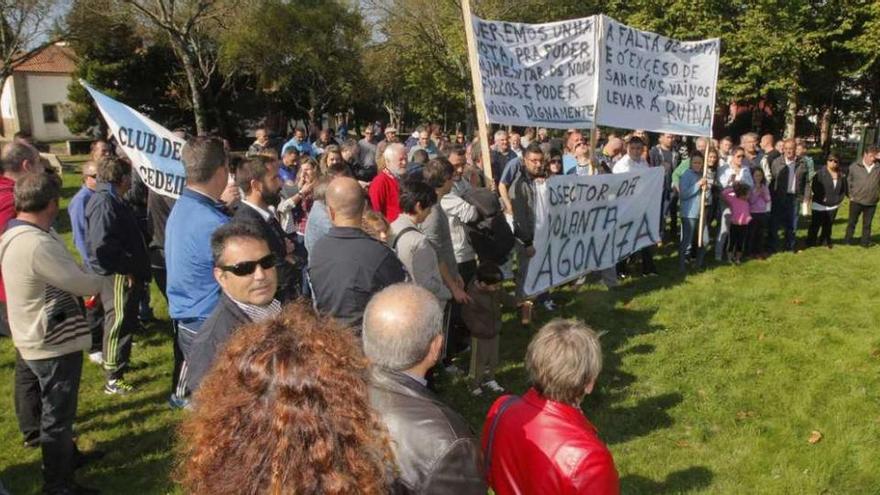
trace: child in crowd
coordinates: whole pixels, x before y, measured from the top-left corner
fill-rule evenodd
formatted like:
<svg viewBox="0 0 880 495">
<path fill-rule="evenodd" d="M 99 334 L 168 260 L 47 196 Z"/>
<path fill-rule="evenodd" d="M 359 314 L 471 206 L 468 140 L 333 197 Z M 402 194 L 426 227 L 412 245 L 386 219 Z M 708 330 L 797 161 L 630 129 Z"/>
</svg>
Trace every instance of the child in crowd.
<svg viewBox="0 0 880 495">
<path fill-rule="evenodd" d="M 499 335 L 501 327 L 502 304 L 507 304 L 514 308 L 516 304 L 514 298 L 502 289 L 501 284 L 504 278 L 499 267 L 495 263 L 485 262 L 480 264 L 473 279 L 468 286 L 467 292 L 473 302 L 462 306 L 462 317 L 471 334 L 471 395 L 481 396 L 485 387 L 493 392 L 500 393 L 505 390 L 496 381 L 494 375 L 499 359 Z"/>
<path fill-rule="evenodd" d="M 390 225 L 382 214 L 372 210 L 366 210 L 363 215 L 362 228 L 364 232 L 383 243 L 387 244 L 389 235 Z"/>
<path fill-rule="evenodd" d="M 751 220 L 749 197 L 749 187 L 746 183 L 737 182 L 731 187 L 726 188 L 722 194 L 723 199 L 728 205 L 731 211 L 730 242 L 733 253 L 733 262 L 740 265 L 748 230 L 748 226 Z"/>
<path fill-rule="evenodd" d="M 763 169 L 756 168 L 752 170 L 754 185 L 749 194 L 750 213 L 752 220 L 749 225 L 748 231 L 747 254 L 762 259 L 766 257 L 764 249 L 765 247 L 765 239 L 769 221 L 771 201 L 770 193 Z"/>
</svg>

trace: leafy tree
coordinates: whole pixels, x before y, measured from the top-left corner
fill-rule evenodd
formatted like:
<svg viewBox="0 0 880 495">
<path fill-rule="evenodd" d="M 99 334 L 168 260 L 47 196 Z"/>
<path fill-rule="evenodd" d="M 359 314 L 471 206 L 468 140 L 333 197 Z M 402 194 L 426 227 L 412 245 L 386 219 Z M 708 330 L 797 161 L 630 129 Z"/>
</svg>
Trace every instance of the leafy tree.
<svg viewBox="0 0 880 495">
<path fill-rule="evenodd" d="M 362 86 L 362 43 L 367 36 L 360 14 L 337 0 L 316 1 L 312 0 L 261 0 L 251 4 L 219 37 L 220 51 L 220 71 L 225 74 L 237 74 L 247 79 L 269 107 L 290 116 L 306 118 L 313 124 L 326 112 L 347 112 L 360 92 L 355 88 Z"/>
<path fill-rule="evenodd" d="M 218 35 L 225 27 L 226 23 L 235 18 L 237 11 L 242 4 L 241 0 L 118 0 L 122 7 L 127 7 L 126 11 L 167 41 L 177 58 L 184 73 L 189 100 L 198 134 L 204 134 L 209 131 L 207 94 L 225 90 L 231 83 L 232 78 L 230 73 L 217 87 L 217 76 L 219 47 L 217 41 Z"/>
<path fill-rule="evenodd" d="M 167 44 L 149 42 L 130 20 L 111 14 L 111 0 L 102 2 L 74 2 L 65 20 L 66 29 L 71 47 L 77 55 L 77 68 L 68 90 L 68 97 L 71 103 L 65 123 L 74 133 L 82 133 L 102 127 L 103 123 L 90 96 L 78 81 L 83 79 L 99 90 L 149 115 L 154 119 L 171 128 L 191 121 L 172 95 L 175 66 L 175 56 Z"/>
</svg>

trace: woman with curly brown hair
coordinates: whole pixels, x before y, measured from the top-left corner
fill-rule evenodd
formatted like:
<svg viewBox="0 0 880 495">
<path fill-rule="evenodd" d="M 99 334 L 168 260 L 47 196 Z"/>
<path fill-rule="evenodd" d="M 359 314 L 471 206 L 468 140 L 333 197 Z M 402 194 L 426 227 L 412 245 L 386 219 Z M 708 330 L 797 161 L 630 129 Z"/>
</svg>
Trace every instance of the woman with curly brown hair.
<svg viewBox="0 0 880 495">
<path fill-rule="evenodd" d="M 372 412 L 367 393 L 368 363 L 351 332 L 330 318 L 317 317 L 306 304 L 296 303 L 289 306 L 278 317 L 245 327 L 235 334 L 198 390 L 193 413 L 180 427 L 182 457 L 178 471 L 179 480 L 188 494 L 371 494 L 388 492 L 393 475 L 393 460 L 384 428 Z"/>
</svg>

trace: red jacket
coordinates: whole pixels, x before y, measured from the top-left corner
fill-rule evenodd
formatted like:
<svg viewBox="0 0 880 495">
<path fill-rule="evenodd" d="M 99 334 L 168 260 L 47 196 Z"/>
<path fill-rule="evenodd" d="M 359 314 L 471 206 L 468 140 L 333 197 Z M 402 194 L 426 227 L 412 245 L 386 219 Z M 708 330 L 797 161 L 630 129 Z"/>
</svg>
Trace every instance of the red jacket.
<svg viewBox="0 0 880 495">
<path fill-rule="evenodd" d="M 489 468 L 488 481 L 496 495 L 521 494 L 525 495 L 586 494 L 594 495 L 619 494 L 619 478 L 610 452 L 597 435 L 597 431 L 580 410 L 572 406 L 545 399 L 533 388 L 520 398 L 515 398 L 502 414 L 495 429 L 490 454 L 487 445 L 494 420 L 501 406 L 510 396 L 500 397 L 489 410 L 482 434 L 483 451 Z"/>
<path fill-rule="evenodd" d="M 400 214 L 399 197 L 399 184 L 398 179 L 391 174 L 387 169 L 375 177 L 371 183 L 369 189 L 369 195 L 371 206 L 373 210 L 382 214 L 386 219 L 390 223 L 394 222 Z"/>
<path fill-rule="evenodd" d="M 14 204 L 14 189 L 15 181 L 4 176 L 0 176 L 0 233 L 5 232 L 7 223 L 16 216 Z M 4 286 L 2 278 L 2 274 L 0 274 L 0 301 L 5 302 L 7 300 Z"/>
</svg>

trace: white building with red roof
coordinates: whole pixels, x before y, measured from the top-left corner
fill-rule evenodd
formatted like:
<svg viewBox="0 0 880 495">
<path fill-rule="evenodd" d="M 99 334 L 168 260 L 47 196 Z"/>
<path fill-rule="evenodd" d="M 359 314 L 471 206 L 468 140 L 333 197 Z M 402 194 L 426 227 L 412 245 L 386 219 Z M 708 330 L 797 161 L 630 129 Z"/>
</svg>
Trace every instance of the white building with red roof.
<svg viewBox="0 0 880 495">
<path fill-rule="evenodd" d="M 7 79 L 0 95 L 0 118 L 2 118 L 2 136 L 10 138 L 17 132 L 29 133 L 35 141 L 43 142 L 73 140 L 78 137 L 67 128 L 63 121 L 68 102 L 68 86 L 71 82 L 76 63 L 75 54 L 64 42 L 47 47 L 28 59 L 21 62 L 14 67 L 12 76 Z"/>
</svg>

